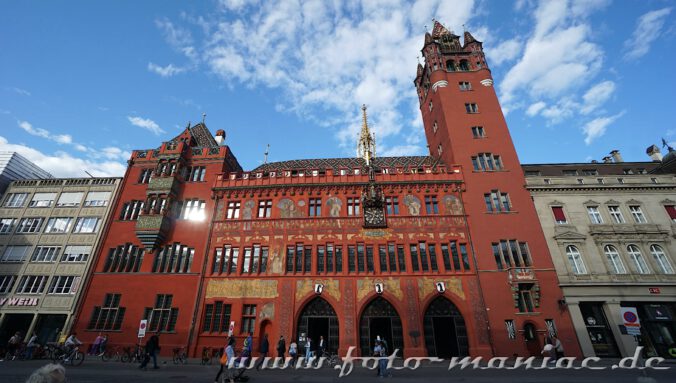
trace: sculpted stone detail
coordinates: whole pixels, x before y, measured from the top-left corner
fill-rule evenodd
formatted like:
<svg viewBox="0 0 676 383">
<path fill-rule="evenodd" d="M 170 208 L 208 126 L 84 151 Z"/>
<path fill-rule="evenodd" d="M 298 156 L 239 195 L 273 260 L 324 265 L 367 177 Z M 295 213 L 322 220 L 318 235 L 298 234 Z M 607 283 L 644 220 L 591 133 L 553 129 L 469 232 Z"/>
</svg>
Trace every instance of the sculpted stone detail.
<svg viewBox="0 0 676 383">
<path fill-rule="evenodd" d="M 403 201 L 408 210 L 410 216 L 411 215 L 416 216 L 420 215 L 420 210 L 422 205 L 420 199 L 414 195 L 408 194 L 403 199 Z"/>
<path fill-rule="evenodd" d="M 445 295 L 450 293 L 465 301 L 466 297 L 462 285 L 462 281 L 460 278 L 456 277 L 438 278 L 424 277 L 422 278 L 418 278 L 418 288 L 419 298 L 421 302 L 431 294 L 438 294 L 435 284 L 437 282 L 445 282 L 446 288 Z"/>
<path fill-rule="evenodd" d="M 239 280 L 235 279 L 223 280 L 210 279 L 208 283 L 205 298 L 224 298 L 226 297 L 230 299 L 235 298 L 275 298 L 279 295 L 278 290 L 278 280 L 261 280 L 257 279 L 249 280 Z"/>
<path fill-rule="evenodd" d="M 341 300 L 340 284 L 338 280 L 332 279 L 331 280 L 325 279 L 308 279 L 298 280 L 296 282 L 295 299 L 297 303 L 303 300 L 303 298 L 310 294 L 315 295 L 314 287 L 316 283 L 320 283 L 324 285 L 322 296 L 326 295 L 332 297 L 337 301 Z"/>
</svg>

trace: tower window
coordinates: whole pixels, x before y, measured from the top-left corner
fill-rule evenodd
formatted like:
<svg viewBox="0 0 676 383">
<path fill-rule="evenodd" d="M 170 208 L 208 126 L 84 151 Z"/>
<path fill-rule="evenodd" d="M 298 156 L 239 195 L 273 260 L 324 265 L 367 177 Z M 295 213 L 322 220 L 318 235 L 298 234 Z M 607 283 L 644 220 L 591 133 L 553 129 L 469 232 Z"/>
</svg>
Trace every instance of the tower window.
<svg viewBox="0 0 676 383">
<path fill-rule="evenodd" d="M 460 60 L 460 64 L 459 67 L 460 71 L 468 71 L 470 70 L 469 63 L 467 60 Z"/>
<path fill-rule="evenodd" d="M 483 127 L 481 126 L 474 126 L 472 127 L 471 128 L 472 134 L 474 138 L 484 138 L 485 136 L 485 131 Z"/>
<path fill-rule="evenodd" d="M 437 150 L 438 148 L 438 155 L 441 156 L 443 152 L 443 149 L 441 144 L 439 144 Z"/>
<path fill-rule="evenodd" d="M 431 112 L 433 109 L 433 104 L 431 100 L 429 103 L 429 111 Z"/>
<path fill-rule="evenodd" d="M 471 83 L 469 82 L 464 82 L 464 81 L 458 83 L 460 91 L 467 91 L 472 90 Z"/>
<path fill-rule="evenodd" d="M 486 204 L 487 212 L 494 213 L 508 212 L 511 211 L 511 206 L 508 195 L 507 193 L 503 193 L 498 190 L 494 190 L 489 193 L 484 194 L 485 204 Z"/>
<path fill-rule="evenodd" d="M 475 171 L 489 171 L 502 170 L 503 168 L 501 159 L 499 155 L 493 155 L 490 153 L 480 153 L 476 156 L 472 156 L 472 161 L 473 167 Z"/>
<path fill-rule="evenodd" d="M 472 114 L 478 113 L 478 105 L 475 103 L 465 103 L 466 112 Z"/>
<path fill-rule="evenodd" d="M 437 121 L 434 121 L 433 125 L 432 129 L 433 127 L 433 133 L 436 133 L 438 129 L 438 126 Z"/>
<path fill-rule="evenodd" d="M 449 71 L 455 71 L 457 70 L 456 65 L 454 60 L 448 60 L 446 63 L 446 70 Z"/>
</svg>

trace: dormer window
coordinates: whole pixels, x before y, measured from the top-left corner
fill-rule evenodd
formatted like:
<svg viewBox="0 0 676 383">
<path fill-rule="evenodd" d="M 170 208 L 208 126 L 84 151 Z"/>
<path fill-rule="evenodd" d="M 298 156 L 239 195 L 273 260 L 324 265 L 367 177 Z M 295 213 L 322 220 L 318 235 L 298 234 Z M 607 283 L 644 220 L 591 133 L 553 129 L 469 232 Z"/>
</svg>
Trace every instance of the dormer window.
<svg viewBox="0 0 676 383">
<path fill-rule="evenodd" d="M 446 63 L 446 70 L 449 71 L 455 71 L 457 70 L 456 65 L 454 60 L 448 60 Z"/>
<path fill-rule="evenodd" d="M 460 71 L 469 71 L 470 69 L 468 60 L 460 60 L 460 64 L 459 67 Z"/>
</svg>

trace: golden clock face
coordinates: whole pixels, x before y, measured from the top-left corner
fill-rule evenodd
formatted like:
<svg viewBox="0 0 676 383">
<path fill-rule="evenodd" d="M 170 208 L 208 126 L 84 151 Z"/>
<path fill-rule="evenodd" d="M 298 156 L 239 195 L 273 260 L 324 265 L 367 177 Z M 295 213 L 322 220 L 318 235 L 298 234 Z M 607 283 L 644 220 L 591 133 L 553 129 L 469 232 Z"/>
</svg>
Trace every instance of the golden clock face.
<svg viewBox="0 0 676 383">
<path fill-rule="evenodd" d="M 364 210 L 364 215 L 365 223 L 369 224 L 370 225 L 379 225 L 384 223 L 384 214 L 382 210 L 383 209 L 366 209 L 368 210 Z"/>
</svg>

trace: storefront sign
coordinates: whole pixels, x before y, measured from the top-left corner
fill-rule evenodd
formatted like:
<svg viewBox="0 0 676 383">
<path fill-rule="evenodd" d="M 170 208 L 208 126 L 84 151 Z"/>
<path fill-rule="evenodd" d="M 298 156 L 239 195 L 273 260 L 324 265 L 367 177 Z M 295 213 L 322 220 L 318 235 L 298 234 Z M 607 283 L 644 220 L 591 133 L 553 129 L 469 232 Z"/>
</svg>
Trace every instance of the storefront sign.
<svg viewBox="0 0 676 383">
<path fill-rule="evenodd" d="M 650 289 L 649 287 L 649 293 L 652 294 L 659 294 L 661 293 L 660 288 L 655 287 L 651 287 Z"/>
<path fill-rule="evenodd" d="M 620 310 L 621 316 L 628 335 L 641 335 L 641 327 L 639 318 L 635 307 L 621 307 Z"/>
<path fill-rule="evenodd" d="M 0 298 L 0 306 L 38 306 L 39 298 Z"/>
</svg>

